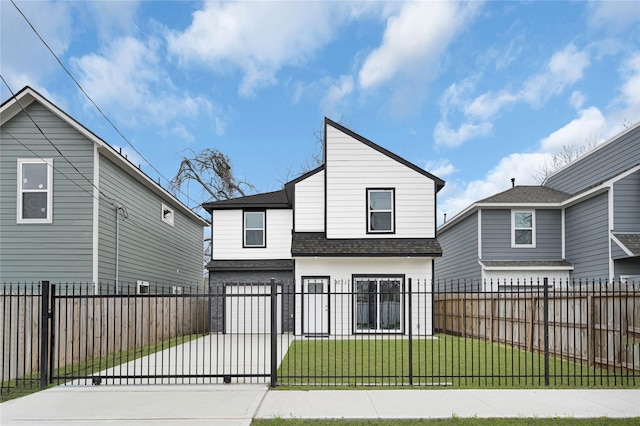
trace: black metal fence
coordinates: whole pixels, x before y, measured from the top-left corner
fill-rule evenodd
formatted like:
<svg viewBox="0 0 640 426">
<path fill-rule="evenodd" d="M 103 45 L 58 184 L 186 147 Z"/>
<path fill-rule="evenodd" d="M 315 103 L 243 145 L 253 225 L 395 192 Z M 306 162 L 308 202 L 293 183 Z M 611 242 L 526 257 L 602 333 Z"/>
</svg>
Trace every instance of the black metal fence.
<svg viewBox="0 0 640 426">
<path fill-rule="evenodd" d="M 0 390 L 3 400 L 20 389 L 39 389 L 54 384 L 266 383 L 288 386 L 355 386 L 566 387 L 621 386 L 640 386 L 640 285 L 631 283 L 517 282 L 499 286 L 510 291 L 470 292 L 467 283 L 455 285 L 391 277 L 377 279 L 360 277 L 352 282 L 321 279 L 290 285 L 286 283 L 226 283 L 207 294 L 199 287 L 161 293 L 128 289 L 120 294 L 93 295 L 92 286 L 67 284 L 3 285 L 0 297 Z"/>
</svg>

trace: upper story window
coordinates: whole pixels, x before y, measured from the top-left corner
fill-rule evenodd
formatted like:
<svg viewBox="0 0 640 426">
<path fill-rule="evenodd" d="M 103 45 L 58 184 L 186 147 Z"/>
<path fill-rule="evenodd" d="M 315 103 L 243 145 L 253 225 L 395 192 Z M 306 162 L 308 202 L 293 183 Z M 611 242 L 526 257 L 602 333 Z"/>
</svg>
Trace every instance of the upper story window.
<svg viewBox="0 0 640 426">
<path fill-rule="evenodd" d="M 162 203 L 161 208 L 161 218 L 164 223 L 166 223 L 171 226 L 174 226 L 174 222 L 175 214 L 174 210 L 170 207 Z"/>
<path fill-rule="evenodd" d="M 265 236 L 266 232 L 265 225 L 266 220 L 266 215 L 264 211 L 244 211 L 244 247 L 266 247 L 266 240 Z"/>
<path fill-rule="evenodd" d="M 534 248 L 536 243 L 535 228 L 535 211 L 512 211 L 512 247 L 517 248 Z"/>
<path fill-rule="evenodd" d="M 17 208 L 17 223 L 52 223 L 52 204 L 53 190 L 52 186 L 53 172 L 53 159 L 17 159 L 17 179 L 18 185 Z"/>
<path fill-rule="evenodd" d="M 394 189 L 367 189 L 367 233 L 394 233 L 395 220 L 394 209 Z"/>
</svg>

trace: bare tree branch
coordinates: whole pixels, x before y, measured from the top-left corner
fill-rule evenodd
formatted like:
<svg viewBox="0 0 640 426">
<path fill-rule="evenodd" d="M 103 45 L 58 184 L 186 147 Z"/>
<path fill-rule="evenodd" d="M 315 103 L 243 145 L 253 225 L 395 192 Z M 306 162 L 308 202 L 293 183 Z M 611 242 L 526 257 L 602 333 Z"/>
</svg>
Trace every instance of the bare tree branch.
<svg viewBox="0 0 640 426">
<path fill-rule="evenodd" d="M 244 180 L 237 179 L 233 174 L 230 159 L 217 149 L 207 148 L 197 153 L 189 149 L 190 157 L 185 157 L 180 164 L 179 170 L 170 183 L 169 188 L 174 194 L 178 192 L 192 181 L 196 182 L 200 185 L 206 201 L 214 200 L 218 201 L 246 195 L 246 192 L 254 189 L 253 185 Z"/>
<path fill-rule="evenodd" d="M 574 161 L 580 157 L 594 149 L 599 144 L 599 137 L 595 137 L 587 145 L 576 142 L 570 142 L 565 144 L 557 151 L 552 155 L 551 159 L 540 165 L 533 176 L 537 183 L 542 184 L 546 178 L 557 170 Z"/>
</svg>

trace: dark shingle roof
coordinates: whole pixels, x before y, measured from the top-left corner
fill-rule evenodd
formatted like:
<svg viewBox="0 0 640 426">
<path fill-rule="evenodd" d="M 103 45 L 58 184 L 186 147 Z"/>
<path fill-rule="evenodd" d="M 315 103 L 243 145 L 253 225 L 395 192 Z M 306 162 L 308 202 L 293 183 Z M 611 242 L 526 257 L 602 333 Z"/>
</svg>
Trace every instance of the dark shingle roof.
<svg viewBox="0 0 640 426">
<path fill-rule="evenodd" d="M 285 190 L 283 188 L 282 190 L 264 193 L 231 199 L 204 203 L 202 207 L 209 211 L 221 209 L 256 208 L 290 208 L 291 206 Z"/>
<path fill-rule="evenodd" d="M 541 186 L 516 186 L 508 190 L 494 195 L 479 201 L 478 204 L 485 203 L 530 203 L 534 204 L 545 203 L 559 203 L 568 199 L 573 195 L 550 188 Z"/>
<path fill-rule="evenodd" d="M 361 257 L 376 256 L 383 257 L 406 256 L 414 256 L 429 257 L 442 255 L 442 250 L 436 238 L 376 238 L 354 239 L 327 239 L 324 233 L 302 232 L 294 232 L 292 240 L 292 256 L 342 256 Z"/>
<path fill-rule="evenodd" d="M 207 269 L 214 271 L 246 271 L 250 270 L 261 271 L 293 271 L 293 260 L 287 259 L 283 259 L 281 260 L 213 260 L 207 264 Z"/>
<path fill-rule="evenodd" d="M 501 261 L 481 260 L 480 262 L 486 267 L 524 267 L 522 268 L 531 267 L 570 267 L 574 265 L 564 260 L 549 260 L 533 261 L 529 260 L 523 261 Z"/>
<path fill-rule="evenodd" d="M 629 251 L 633 253 L 634 256 L 640 256 L 640 234 L 634 233 L 626 234 L 618 233 L 614 233 L 614 235 Z"/>
</svg>

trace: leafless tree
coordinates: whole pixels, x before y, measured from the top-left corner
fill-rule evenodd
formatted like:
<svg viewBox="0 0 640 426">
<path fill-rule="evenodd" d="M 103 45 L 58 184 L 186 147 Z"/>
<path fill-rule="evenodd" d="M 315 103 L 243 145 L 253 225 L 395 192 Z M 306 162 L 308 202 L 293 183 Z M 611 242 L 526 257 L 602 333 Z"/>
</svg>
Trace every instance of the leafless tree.
<svg viewBox="0 0 640 426">
<path fill-rule="evenodd" d="M 201 187 L 204 201 L 219 201 L 246 195 L 247 192 L 255 189 L 250 183 L 234 176 L 230 160 L 227 156 L 217 149 L 206 148 L 197 153 L 188 149 L 190 155 L 182 160 L 178 171 L 169 184 L 169 189 L 175 194 L 194 181 Z"/>
<path fill-rule="evenodd" d="M 552 155 L 551 159 L 540 165 L 533 176 L 537 183 L 541 184 L 549 176 L 557 170 L 574 161 L 580 157 L 594 149 L 599 144 L 599 138 L 594 137 L 592 141 L 586 145 L 576 142 L 570 142 L 565 144 L 557 151 Z"/>
</svg>

